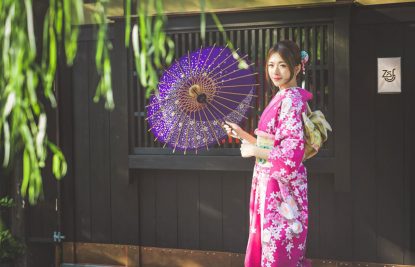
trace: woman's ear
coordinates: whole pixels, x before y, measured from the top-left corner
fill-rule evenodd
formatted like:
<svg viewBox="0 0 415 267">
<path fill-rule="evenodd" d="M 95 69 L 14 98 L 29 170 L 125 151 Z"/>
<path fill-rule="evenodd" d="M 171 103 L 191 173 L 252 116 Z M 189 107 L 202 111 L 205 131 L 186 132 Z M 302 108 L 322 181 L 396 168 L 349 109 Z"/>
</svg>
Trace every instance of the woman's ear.
<svg viewBox="0 0 415 267">
<path fill-rule="evenodd" d="M 301 69 L 301 64 L 297 64 L 299 65 L 295 66 L 295 70 L 296 76 L 300 73 Z"/>
</svg>

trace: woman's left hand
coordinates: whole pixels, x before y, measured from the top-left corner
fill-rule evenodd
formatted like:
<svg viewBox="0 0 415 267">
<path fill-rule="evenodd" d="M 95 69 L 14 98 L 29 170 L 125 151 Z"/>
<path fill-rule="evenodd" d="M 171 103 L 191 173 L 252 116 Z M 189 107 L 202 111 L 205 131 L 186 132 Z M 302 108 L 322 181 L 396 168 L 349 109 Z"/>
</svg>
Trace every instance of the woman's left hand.
<svg viewBox="0 0 415 267">
<path fill-rule="evenodd" d="M 251 157 L 256 156 L 256 154 L 257 146 L 248 142 L 244 140 L 242 140 L 241 149 L 240 147 L 241 155 L 242 157 L 247 158 Z"/>
</svg>

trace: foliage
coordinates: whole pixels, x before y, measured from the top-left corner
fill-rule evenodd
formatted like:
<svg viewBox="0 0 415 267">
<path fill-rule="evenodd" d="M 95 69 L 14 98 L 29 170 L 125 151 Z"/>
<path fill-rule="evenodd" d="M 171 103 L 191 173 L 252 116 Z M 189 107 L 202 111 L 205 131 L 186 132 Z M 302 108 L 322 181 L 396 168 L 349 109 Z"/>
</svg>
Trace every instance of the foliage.
<svg viewBox="0 0 415 267">
<path fill-rule="evenodd" d="M 96 5 L 96 11 L 93 15 L 93 20 L 98 26 L 97 40 L 96 49 L 95 62 L 98 73 L 101 76 L 98 84 L 94 98 L 94 102 L 98 102 L 101 96 L 105 99 L 105 107 L 108 109 L 113 109 L 114 105 L 112 89 L 111 74 L 111 66 L 109 54 L 109 50 L 113 47 L 107 38 L 108 24 L 107 26 L 106 5 L 108 4 L 108 0 L 97 0 Z"/>
<path fill-rule="evenodd" d="M 25 250 L 24 245 L 19 241 L 11 234 L 10 230 L 6 229 L 2 220 L 0 216 L 0 262 L 11 260 L 23 254 Z M 11 208 L 14 204 L 12 199 L 8 197 L 0 198 L 0 208 Z"/>
<path fill-rule="evenodd" d="M 52 106 L 56 106 L 56 101 L 53 90 L 57 61 L 57 52 L 60 42 L 64 35 L 65 41 L 65 50 L 68 63 L 72 63 L 76 53 L 77 32 L 72 30 L 72 20 L 71 11 L 81 8 L 74 3 L 78 1 L 62 0 L 51 0 L 49 8 L 45 17 L 43 32 L 43 51 L 41 59 L 38 58 L 37 53 L 33 19 L 32 0 L 2 0 L 0 4 L 0 49 L 2 56 L 0 63 L 0 80 L 0 146 L 3 157 L 3 167 L 9 166 L 11 155 L 23 150 L 23 177 L 21 189 L 22 196 L 28 195 L 29 201 L 33 204 L 42 193 L 42 179 L 41 170 L 45 165 L 48 150 L 53 153 L 53 172 L 56 178 L 60 178 L 66 174 L 66 163 L 62 153 L 59 148 L 49 141 L 46 132 L 47 118 L 43 103 L 39 102 L 40 90 L 40 84 L 43 88 L 43 94 L 49 101 Z"/>
<path fill-rule="evenodd" d="M 4 231 L 0 231 L 0 262 L 5 261 L 11 260 L 23 254 L 25 250 L 25 248 L 23 244 L 14 237 L 12 235 L 9 230 L 2 230 Z"/>
<path fill-rule="evenodd" d="M 4 197 L 0 199 L 0 208 L 11 208 L 14 204 L 13 199 L 9 197 Z"/>
<path fill-rule="evenodd" d="M 148 1 L 140 1 L 137 7 L 138 23 L 133 26 L 132 35 L 132 41 L 136 68 L 140 82 L 147 90 L 146 96 L 149 97 L 150 93 L 157 87 L 158 81 L 158 77 L 157 70 L 162 68 L 163 63 L 168 65 L 171 63 L 174 53 L 174 42 L 168 37 L 164 31 L 164 26 L 166 22 L 166 17 L 163 13 L 163 6 L 161 0 L 150 0 Z M 149 16 L 149 10 L 155 10 L 155 16 Z"/>
<path fill-rule="evenodd" d="M 83 0 L 51 0 L 43 22 L 42 47 L 40 56 L 36 47 L 39 42 L 35 40 L 32 0 L 1 0 L 0 5 L 0 50 L 2 57 L 0 64 L 0 141 L 0 152 L 3 158 L 3 167 L 9 166 L 12 157 L 22 150 L 23 166 L 23 177 L 20 191 L 23 197 L 28 197 L 30 204 L 35 204 L 42 195 L 42 173 L 49 151 L 52 155 L 52 172 L 58 180 L 67 173 L 67 164 L 60 148 L 49 140 L 46 133 L 47 125 L 47 117 L 44 105 L 39 99 L 45 97 L 53 108 L 57 105 L 54 89 L 57 64 L 62 48 L 68 65 L 72 65 L 76 56 L 80 26 L 84 22 L 83 9 Z M 174 43 L 164 30 L 167 19 L 164 13 L 162 0 L 137 1 L 136 7 L 137 19 L 131 30 L 131 18 L 132 0 L 125 0 L 125 46 L 129 47 L 131 34 L 136 69 L 140 82 L 147 90 L 146 97 L 157 88 L 159 70 L 173 61 Z M 95 60 L 96 67 L 100 77 L 94 98 L 95 103 L 104 98 L 106 108 L 110 110 L 114 108 L 111 75 L 110 51 L 112 46 L 107 37 L 108 23 L 106 6 L 110 0 L 96 0 L 93 19 L 98 27 Z M 206 31 L 205 0 L 200 0 L 201 12 L 201 37 L 204 41 Z M 232 44 L 227 38 L 226 33 L 217 16 L 212 14 L 215 24 L 224 37 L 230 48 L 234 51 Z M 240 67 L 247 67 L 245 62 L 241 60 Z"/>
</svg>

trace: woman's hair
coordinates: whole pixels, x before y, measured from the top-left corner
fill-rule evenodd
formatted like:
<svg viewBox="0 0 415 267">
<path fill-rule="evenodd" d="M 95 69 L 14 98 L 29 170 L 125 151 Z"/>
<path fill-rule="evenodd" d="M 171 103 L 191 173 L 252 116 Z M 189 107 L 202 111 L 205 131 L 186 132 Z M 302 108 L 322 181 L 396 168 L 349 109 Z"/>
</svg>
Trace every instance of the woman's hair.
<svg viewBox="0 0 415 267">
<path fill-rule="evenodd" d="M 290 81 L 294 75 L 294 67 L 301 63 L 301 54 L 300 49 L 296 43 L 290 40 L 283 40 L 278 42 L 269 49 L 266 60 L 265 64 L 265 68 L 266 78 L 270 85 L 273 85 L 272 81 L 269 76 L 268 69 L 268 63 L 269 59 L 274 53 L 278 53 L 287 64 L 290 71 Z M 302 72 L 300 71 L 297 77 L 302 79 Z"/>
</svg>

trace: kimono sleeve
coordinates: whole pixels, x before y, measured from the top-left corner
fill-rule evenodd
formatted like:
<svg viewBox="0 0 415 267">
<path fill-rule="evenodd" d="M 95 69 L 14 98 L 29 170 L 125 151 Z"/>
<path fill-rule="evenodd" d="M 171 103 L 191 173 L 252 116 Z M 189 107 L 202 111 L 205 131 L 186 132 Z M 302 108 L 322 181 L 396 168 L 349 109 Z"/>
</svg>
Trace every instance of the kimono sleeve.
<svg viewBox="0 0 415 267">
<path fill-rule="evenodd" d="M 268 159 L 272 166 L 270 172 L 271 177 L 278 180 L 279 182 L 286 183 L 293 179 L 297 176 L 297 171 L 302 161 L 304 154 L 304 138 L 302 118 L 302 112 L 304 103 L 301 97 L 297 97 L 292 94 L 288 94 L 282 101 L 279 116 L 277 112 L 276 124 L 277 123 L 275 136 L 274 147 L 271 151 Z"/>
</svg>

